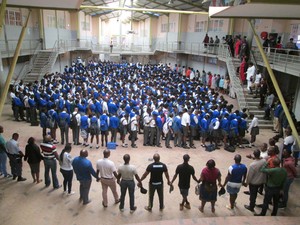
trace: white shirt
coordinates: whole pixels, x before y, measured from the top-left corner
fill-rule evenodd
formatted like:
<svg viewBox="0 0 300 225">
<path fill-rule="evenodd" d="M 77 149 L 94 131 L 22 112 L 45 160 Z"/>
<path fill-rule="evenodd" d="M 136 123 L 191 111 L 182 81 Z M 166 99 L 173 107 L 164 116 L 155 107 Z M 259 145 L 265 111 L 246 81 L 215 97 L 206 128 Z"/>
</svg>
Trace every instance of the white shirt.
<svg viewBox="0 0 300 225">
<path fill-rule="evenodd" d="M 72 163 L 73 159 L 71 155 L 69 153 L 65 152 L 63 156 L 63 159 L 60 166 L 61 168 L 61 169 L 69 171 L 73 170 Z"/>
<path fill-rule="evenodd" d="M 7 151 L 9 154 L 13 154 L 18 155 L 20 151 L 19 147 L 19 143 L 16 140 L 12 139 L 10 140 L 6 143 L 6 147 Z"/>
<path fill-rule="evenodd" d="M 255 117 L 254 116 L 250 124 L 249 125 L 248 131 L 250 132 L 253 127 L 257 127 L 258 125 L 258 119 Z"/>
<path fill-rule="evenodd" d="M 190 125 L 190 115 L 186 112 L 184 113 L 183 114 L 181 120 L 181 125 L 183 126 L 187 126 L 187 124 Z"/>
<path fill-rule="evenodd" d="M 259 84 L 261 80 L 262 75 L 260 74 L 256 74 L 255 77 L 255 84 Z"/>
<path fill-rule="evenodd" d="M 248 68 L 246 74 L 247 72 L 247 77 L 245 78 L 249 81 L 252 75 L 253 78 L 255 74 L 255 67 L 253 64 L 253 66 Z"/>
<path fill-rule="evenodd" d="M 81 116 L 79 112 L 76 112 L 75 111 L 71 114 L 74 115 L 77 121 L 77 126 L 80 126 L 80 123 L 81 123 Z M 76 114 L 77 114 L 77 115 Z M 76 116 L 75 115 L 76 115 Z"/>
<path fill-rule="evenodd" d="M 136 117 L 132 117 L 130 122 L 131 124 L 130 123 L 131 131 L 137 131 L 137 123 L 138 125 Z"/>
<path fill-rule="evenodd" d="M 114 163 L 110 160 L 106 158 L 104 158 L 97 161 L 96 166 L 97 169 L 100 173 L 100 177 L 102 178 L 106 178 L 110 179 L 114 178 L 114 177 L 113 173 L 116 172 L 116 168 Z"/>
</svg>

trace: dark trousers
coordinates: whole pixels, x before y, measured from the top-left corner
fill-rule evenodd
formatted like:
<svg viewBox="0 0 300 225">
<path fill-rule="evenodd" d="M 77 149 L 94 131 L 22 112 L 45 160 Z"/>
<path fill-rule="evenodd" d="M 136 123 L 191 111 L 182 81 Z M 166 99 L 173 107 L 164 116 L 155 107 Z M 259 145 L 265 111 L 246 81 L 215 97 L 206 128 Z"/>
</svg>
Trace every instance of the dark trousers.
<svg viewBox="0 0 300 225">
<path fill-rule="evenodd" d="M 166 147 L 170 146 L 170 142 L 172 134 L 170 130 L 169 130 L 167 134 L 166 133 L 165 145 Z"/>
<path fill-rule="evenodd" d="M 121 194 L 120 199 L 120 203 L 119 208 L 122 209 L 124 208 L 124 205 L 125 197 L 127 189 L 128 189 L 129 195 L 130 205 L 130 209 L 133 210 L 134 210 L 134 205 L 135 207 L 134 200 L 134 196 L 135 184 L 134 180 L 124 180 L 122 179 L 120 183 Z"/>
<path fill-rule="evenodd" d="M 69 143 L 69 128 L 67 124 L 66 126 L 62 127 L 60 127 L 61 139 L 61 144 L 67 143 L 65 144 Z"/>
<path fill-rule="evenodd" d="M 162 144 L 160 144 L 161 132 L 162 132 L 157 126 L 156 131 L 156 144 L 154 145 L 159 146 Z"/>
<path fill-rule="evenodd" d="M 262 185 L 255 185 L 249 184 L 250 200 L 250 208 L 253 209 L 254 209 L 256 201 L 258 191 L 261 186 Z"/>
<path fill-rule="evenodd" d="M 175 131 L 174 140 L 174 145 L 177 146 L 181 147 L 182 145 L 182 135 L 181 131 L 177 131 L 176 133 Z"/>
<path fill-rule="evenodd" d="M 278 187 L 273 187 L 271 188 L 266 186 L 265 189 L 265 193 L 261 215 L 265 216 L 268 208 L 269 203 L 273 198 L 273 210 L 271 214 L 272 216 L 276 216 L 277 214 L 278 208 L 278 204 L 280 196 L 280 188 Z"/>
<path fill-rule="evenodd" d="M 26 119 L 27 122 L 30 122 L 30 116 L 31 118 L 30 111 L 30 107 L 25 107 Z"/>
<path fill-rule="evenodd" d="M 67 191 L 67 185 L 68 187 L 68 193 L 71 193 L 72 185 L 73 174 L 73 170 L 66 170 L 60 169 L 60 171 L 62 174 L 64 178 L 63 183 L 64 192 L 65 191 Z"/>
<path fill-rule="evenodd" d="M 150 127 L 150 143 L 148 143 L 152 146 L 156 145 L 155 144 L 154 142 L 156 134 L 156 127 Z"/>
<path fill-rule="evenodd" d="M 55 159 L 46 159 L 45 157 L 44 161 L 45 171 L 44 175 L 45 181 L 45 185 L 48 186 L 49 186 L 51 182 L 49 174 L 49 173 L 51 169 L 52 180 L 53 184 L 53 188 L 58 188 L 59 186 L 59 184 L 56 172 L 57 172 L 57 164 Z"/>
<path fill-rule="evenodd" d="M 76 146 L 79 142 L 79 126 L 78 126 L 74 128 L 72 128 L 73 140 L 73 141 Z"/>
<path fill-rule="evenodd" d="M 42 127 L 42 131 L 43 141 L 45 137 L 47 134 L 47 128 L 46 127 Z"/>
<path fill-rule="evenodd" d="M 148 207 L 152 209 L 153 205 L 153 200 L 155 191 L 157 191 L 159 199 L 159 203 L 160 209 L 163 209 L 164 207 L 164 203 L 163 188 L 163 184 L 158 185 L 154 185 L 150 183 L 149 186 L 149 202 Z"/>
<path fill-rule="evenodd" d="M 89 201 L 89 192 L 92 180 L 83 180 L 78 182 L 80 182 L 80 198 L 83 202 L 83 204 L 87 204 Z"/>
<path fill-rule="evenodd" d="M 30 118 L 31 126 L 36 126 L 38 125 L 37 120 L 37 114 L 36 107 L 30 107 Z"/>
<path fill-rule="evenodd" d="M 11 169 L 11 172 L 13 176 L 18 176 L 18 177 L 22 176 L 22 158 L 20 156 L 16 155 L 9 155 L 9 161 Z"/>
<path fill-rule="evenodd" d="M 111 128 L 111 142 L 115 142 L 116 143 L 117 132 L 117 128 Z"/>
<path fill-rule="evenodd" d="M 144 124 L 144 139 L 143 143 L 144 145 L 148 145 L 149 143 L 149 139 L 150 135 L 149 137 L 150 131 L 150 127 L 149 126 L 145 126 Z"/>
<path fill-rule="evenodd" d="M 130 132 L 131 138 L 131 146 L 134 146 L 135 144 L 136 139 L 137 141 L 137 131 L 132 131 Z"/>
</svg>

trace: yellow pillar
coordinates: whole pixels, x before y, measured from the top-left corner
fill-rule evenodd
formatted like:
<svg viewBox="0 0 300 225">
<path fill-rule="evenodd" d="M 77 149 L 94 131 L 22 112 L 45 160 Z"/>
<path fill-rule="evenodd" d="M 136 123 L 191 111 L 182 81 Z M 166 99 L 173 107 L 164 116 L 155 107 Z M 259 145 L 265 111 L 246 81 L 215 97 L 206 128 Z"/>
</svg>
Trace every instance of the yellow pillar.
<svg viewBox="0 0 300 225">
<path fill-rule="evenodd" d="M 6 10 L 6 6 L 7 0 L 2 0 L 2 2 L 0 10 L 0 35 L 1 35 L 3 27 L 5 14 Z"/>
<path fill-rule="evenodd" d="M 282 104 L 283 109 L 288 121 L 293 133 L 293 135 L 296 139 L 298 143 L 299 145 L 300 143 L 300 139 L 296 129 L 295 124 L 294 124 L 289 111 L 286 104 L 279 86 L 275 76 L 269 62 L 259 38 L 255 31 L 254 25 L 252 23 L 250 19 L 248 19 L 249 24 L 253 32 L 255 40 L 261 54 L 263 60 L 271 79 L 277 94 L 281 104 Z"/>
<path fill-rule="evenodd" d="M 16 65 L 19 55 L 22 45 L 23 40 L 25 36 L 28 23 L 31 14 L 31 10 L 29 10 L 28 16 L 24 26 L 23 26 L 18 42 L 10 68 L 9 72 L 6 79 L 5 85 L 3 89 L 2 95 L 0 101 L 0 115 L 1 117 L 2 113 L 5 102 L 9 88 L 12 77 L 13 76 Z"/>
<path fill-rule="evenodd" d="M 229 23 L 229 32 L 228 33 L 229 35 L 233 35 L 234 29 L 234 20 L 235 22 L 234 18 L 230 18 Z"/>
</svg>

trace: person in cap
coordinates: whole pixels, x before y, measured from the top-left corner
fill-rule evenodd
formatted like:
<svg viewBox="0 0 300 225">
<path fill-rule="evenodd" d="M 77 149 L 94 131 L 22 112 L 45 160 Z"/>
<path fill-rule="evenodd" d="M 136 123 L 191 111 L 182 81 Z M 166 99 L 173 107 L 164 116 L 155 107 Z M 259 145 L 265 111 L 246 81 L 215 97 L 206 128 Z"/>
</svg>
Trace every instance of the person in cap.
<svg viewBox="0 0 300 225">
<path fill-rule="evenodd" d="M 195 175 L 195 171 L 193 167 L 194 166 L 189 165 L 190 156 L 187 154 L 186 153 L 183 157 L 183 163 L 177 166 L 175 173 L 171 182 L 171 186 L 179 174 L 179 179 L 178 186 L 180 190 L 180 192 L 182 196 L 182 201 L 179 205 L 179 209 L 182 211 L 184 208 L 190 209 L 191 207 L 189 202 L 187 198 L 189 193 L 190 184 L 190 180 L 191 176 L 197 183 L 198 181 L 198 180 Z"/>
</svg>

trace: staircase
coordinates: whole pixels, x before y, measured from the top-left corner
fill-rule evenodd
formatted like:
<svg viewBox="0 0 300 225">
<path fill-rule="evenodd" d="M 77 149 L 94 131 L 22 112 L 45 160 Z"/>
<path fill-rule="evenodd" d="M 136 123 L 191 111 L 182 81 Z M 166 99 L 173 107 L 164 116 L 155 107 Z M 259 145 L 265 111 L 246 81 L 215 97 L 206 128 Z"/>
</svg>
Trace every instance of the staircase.
<svg viewBox="0 0 300 225">
<path fill-rule="evenodd" d="M 263 119 L 265 113 L 264 110 L 259 108 L 260 98 L 252 98 L 255 96 L 249 94 L 245 86 L 242 85 L 240 81 L 239 74 L 236 72 L 238 67 L 240 66 L 240 60 L 232 57 L 227 57 L 226 60 L 227 67 L 231 82 L 234 89 L 235 89 L 236 95 L 240 109 L 244 108 L 248 108 L 249 112 L 249 113 L 253 113 L 258 119 L 259 123 L 259 127 L 262 129 L 271 129 L 273 128 L 273 124 L 271 120 L 267 120 Z"/>
<path fill-rule="evenodd" d="M 58 54 L 57 51 L 49 50 L 42 50 L 38 52 L 36 57 L 34 61 L 31 69 L 30 72 L 25 75 L 23 79 L 26 83 L 30 82 L 34 82 L 36 80 L 40 80 L 46 73 L 50 73 L 51 72 L 55 62 Z"/>
</svg>

